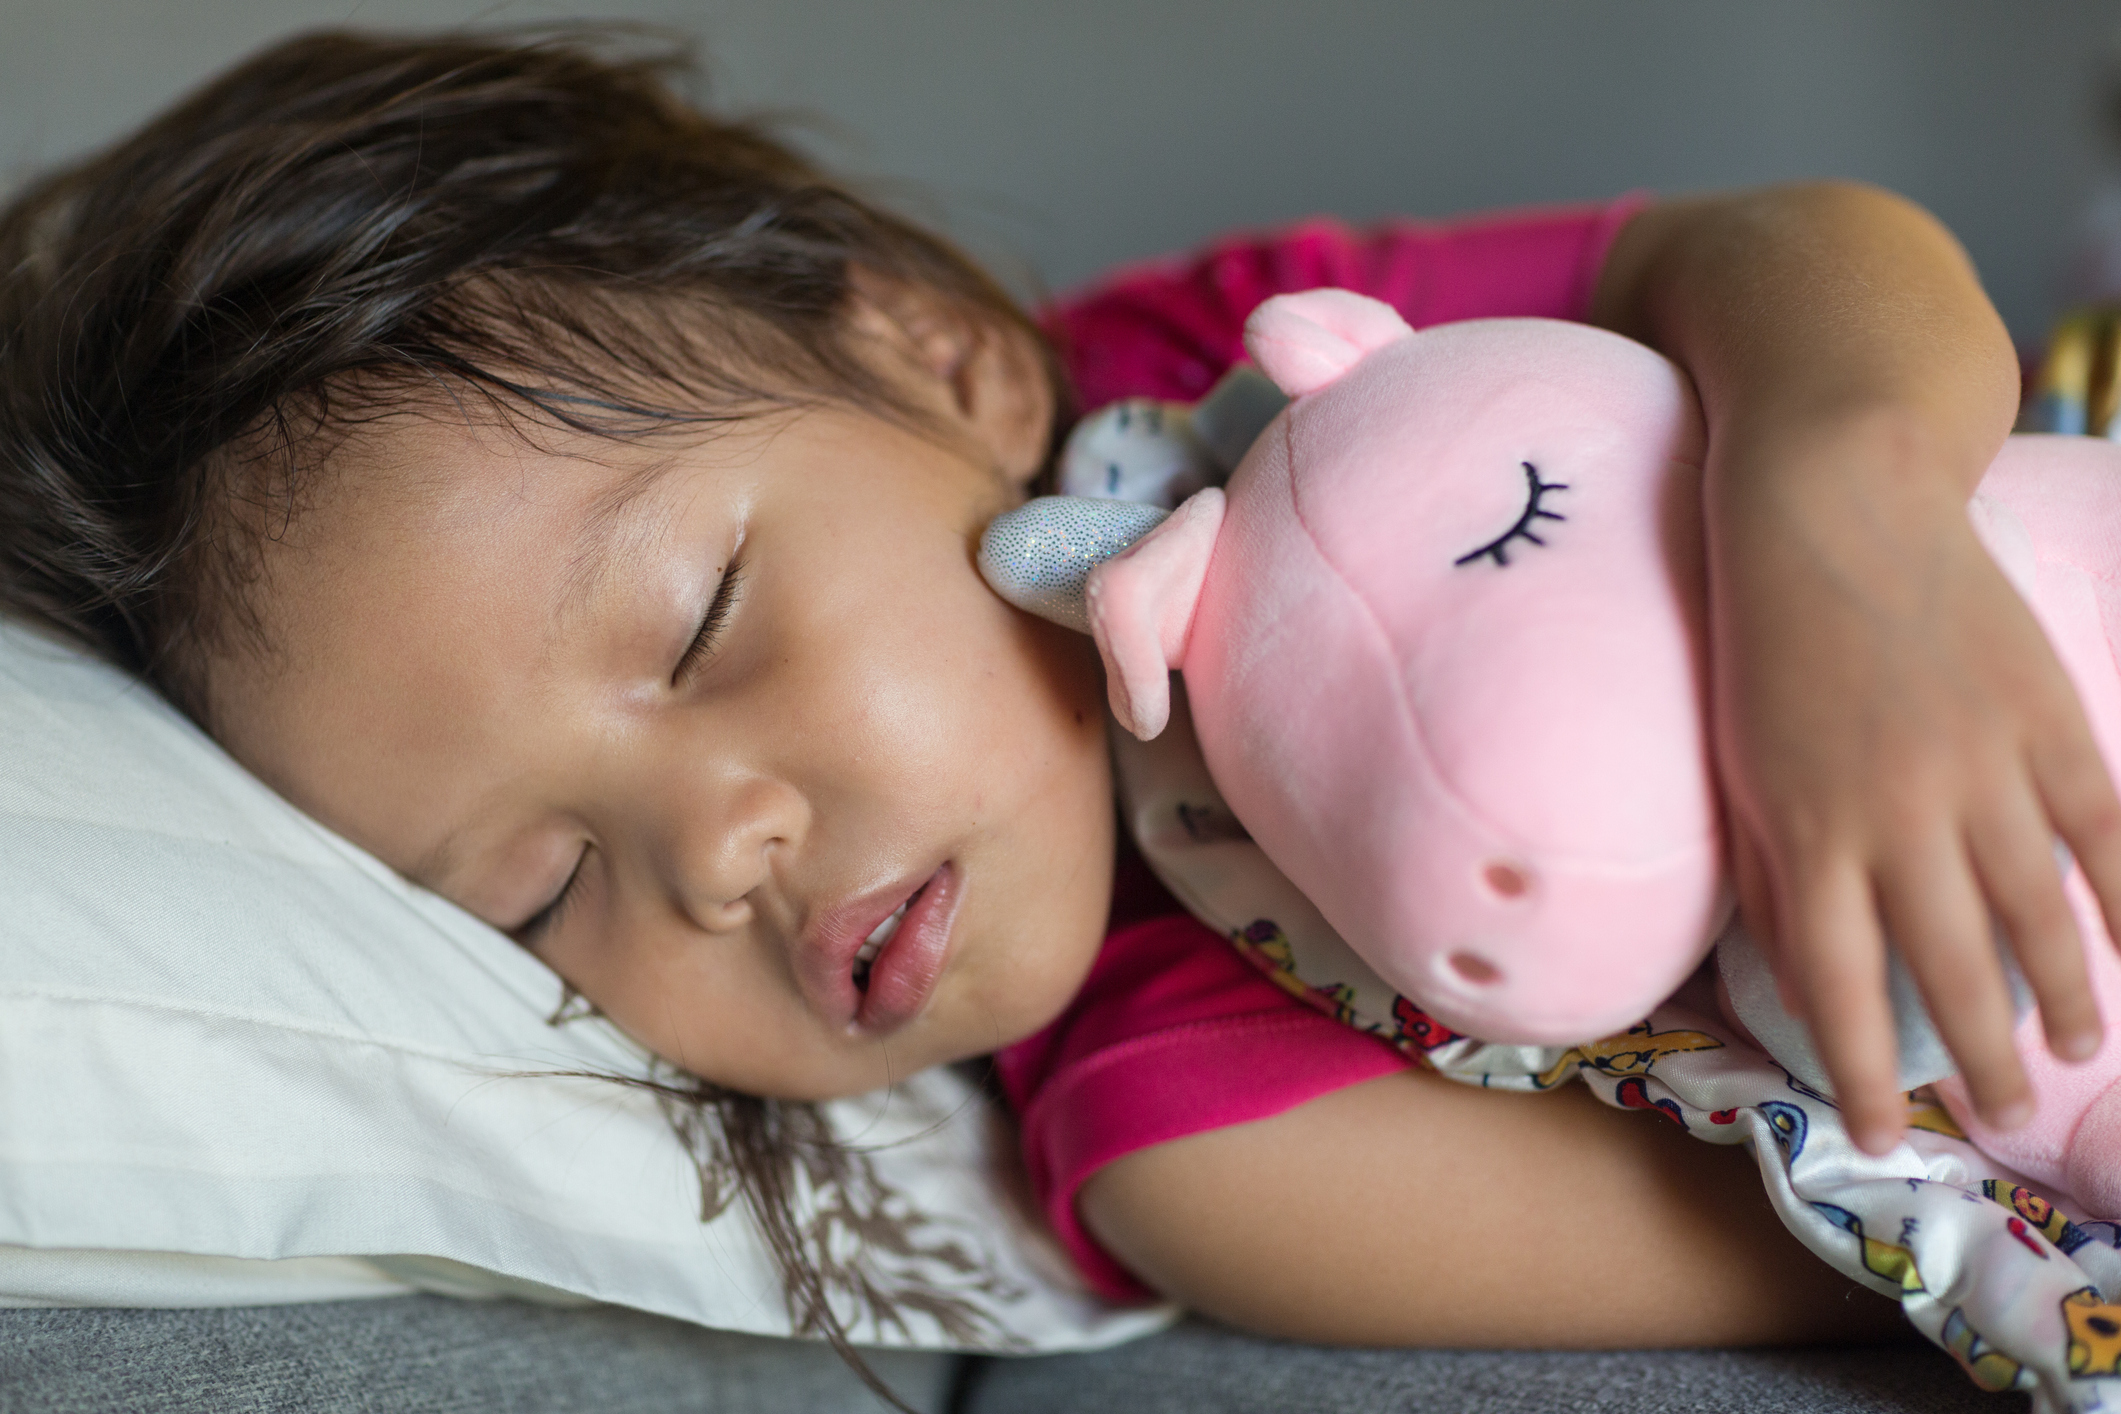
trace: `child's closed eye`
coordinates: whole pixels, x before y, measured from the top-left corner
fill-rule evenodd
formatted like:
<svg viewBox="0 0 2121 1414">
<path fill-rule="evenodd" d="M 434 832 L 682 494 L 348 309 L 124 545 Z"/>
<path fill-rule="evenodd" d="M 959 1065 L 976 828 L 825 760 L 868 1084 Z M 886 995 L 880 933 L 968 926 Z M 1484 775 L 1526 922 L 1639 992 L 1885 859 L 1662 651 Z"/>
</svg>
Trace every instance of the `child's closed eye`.
<svg viewBox="0 0 2121 1414">
<path fill-rule="evenodd" d="M 551 900 L 511 932 L 511 936 L 525 948 L 535 948 L 540 941 L 551 933 L 578 893 L 577 885 L 581 878 L 591 850 L 590 846 L 585 844 L 568 876 Z"/>
<path fill-rule="evenodd" d="M 672 688 L 684 688 L 712 655 L 738 597 L 742 566 L 734 559 L 723 572 L 714 596 L 671 676 Z"/>
</svg>

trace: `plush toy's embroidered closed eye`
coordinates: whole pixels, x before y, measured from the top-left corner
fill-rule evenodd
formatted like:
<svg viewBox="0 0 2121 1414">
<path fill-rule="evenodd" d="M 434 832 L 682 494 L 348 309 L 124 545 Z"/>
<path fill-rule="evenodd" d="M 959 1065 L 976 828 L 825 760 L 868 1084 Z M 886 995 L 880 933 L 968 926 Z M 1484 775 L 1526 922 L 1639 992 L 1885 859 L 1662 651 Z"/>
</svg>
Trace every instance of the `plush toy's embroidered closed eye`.
<svg viewBox="0 0 2121 1414">
<path fill-rule="evenodd" d="M 1386 305 L 1341 290 L 1271 299 L 1248 322 L 1247 350 L 1290 401 L 1219 488 L 1199 490 L 1170 515 L 1107 501 L 1036 501 L 990 529 L 982 566 L 1005 597 L 1095 634 L 1118 721 L 1146 739 L 1169 718 L 1169 671 L 1181 671 L 1206 763 L 1239 821 L 1382 978 L 1452 1028 L 1493 1041 L 1571 1045 L 1625 1028 L 1688 977 L 1730 915 L 1704 716 L 1703 420 L 1680 370 L 1643 345 L 1582 325 L 1536 320 L 1477 321 L 1414 332 Z M 2121 618 L 2121 448 L 2085 439 L 2013 438 L 1974 502 L 1975 524 L 2054 640 L 2110 761 L 2121 744 L 2121 684 L 2107 630 Z M 2082 1118 L 2086 1152 L 2121 1153 L 2121 1041 L 2081 1068 L 2053 1061 L 2031 1016 L 2019 1034 L 2040 1094 L 2042 1139 L 1972 1130 L 1997 1157 L 2121 1210 L 2121 1171 L 2109 1183 L 2069 1156 Z M 2121 1023 L 2121 973 L 2081 878 L 2069 882 L 2107 1015 Z"/>
</svg>

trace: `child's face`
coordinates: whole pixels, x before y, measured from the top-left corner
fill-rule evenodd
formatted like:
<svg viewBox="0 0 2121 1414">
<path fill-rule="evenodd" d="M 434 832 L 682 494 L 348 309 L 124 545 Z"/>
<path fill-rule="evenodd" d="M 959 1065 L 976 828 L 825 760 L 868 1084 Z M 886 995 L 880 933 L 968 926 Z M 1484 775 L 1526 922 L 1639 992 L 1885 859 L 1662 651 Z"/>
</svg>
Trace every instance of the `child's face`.
<svg viewBox="0 0 2121 1414">
<path fill-rule="evenodd" d="M 372 430 L 265 555 L 264 620 L 275 654 L 212 668 L 215 724 L 234 751 L 292 800 L 420 883 L 513 932 L 631 1035 L 697 1075 L 752 1093 L 802 1099 L 852 1093 L 1028 1035 L 1065 1005 L 1096 951 L 1107 906 L 1113 843 L 1099 676 L 1087 641 L 1013 611 L 986 590 L 972 559 L 978 531 L 1022 491 L 975 448 L 955 452 L 872 415 L 825 408 L 774 417 L 696 443 L 524 442 L 505 430 L 411 417 Z M 859 988 L 857 949 L 918 890 L 919 894 Z M 702 621 L 718 617 L 712 643 L 680 670 Z"/>
</svg>

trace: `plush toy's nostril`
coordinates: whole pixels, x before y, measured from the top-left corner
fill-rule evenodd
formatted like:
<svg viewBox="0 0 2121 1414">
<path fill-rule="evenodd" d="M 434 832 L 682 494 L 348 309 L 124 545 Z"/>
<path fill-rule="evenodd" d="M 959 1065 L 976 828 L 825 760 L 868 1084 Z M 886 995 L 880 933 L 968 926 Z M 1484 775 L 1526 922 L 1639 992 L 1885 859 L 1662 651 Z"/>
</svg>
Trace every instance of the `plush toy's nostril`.
<svg viewBox="0 0 2121 1414">
<path fill-rule="evenodd" d="M 1515 899 L 1523 896 L 1531 889 L 1530 880 L 1523 870 L 1506 862 L 1496 861 L 1486 865 L 1482 872 L 1483 881 L 1491 892 L 1500 898 Z"/>
<path fill-rule="evenodd" d="M 1500 981 L 1502 977 L 1500 969 L 1486 959 L 1467 951 L 1460 951 L 1451 955 L 1448 960 L 1452 969 L 1464 980 L 1477 986 L 1490 986 Z"/>
</svg>

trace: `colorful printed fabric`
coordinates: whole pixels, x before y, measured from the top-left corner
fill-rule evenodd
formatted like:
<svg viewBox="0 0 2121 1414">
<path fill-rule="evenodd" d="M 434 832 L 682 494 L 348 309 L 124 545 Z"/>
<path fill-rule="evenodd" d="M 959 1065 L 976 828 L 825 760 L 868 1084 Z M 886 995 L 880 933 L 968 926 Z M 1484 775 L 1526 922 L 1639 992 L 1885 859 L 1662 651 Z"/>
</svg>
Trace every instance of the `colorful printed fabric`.
<svg viewBox="0 0 2121 1414">
<path fill-rule="evenodd" d="M 1175 705 L 1171 730 L 1147 745 L 1115 733 L 1122 806 L 1147 861 L 1176 897 L 1286 991 L 1343 1024 L 1386 1042 L 1451 1079 L 1482 1087 L 1538 1091 L 1581 1081 L 1608 1105 L 1650 1112 L 1708 1143 L 1751 1145 L 1774 1209 L 1807 1247 L 1846 1276 L 1896 1298 L 1915 1327 L 1954 1356 L 1981 1388 L 2030 1391 L 2045 1414 L 2106 1409 L 2121 1398 L 2121 1303 L 2121 1225 L 2083 1219 L 2061 1195 L 2038 1192 L 1966 1142 L 1940 1108 L 1917 1100 L 1914 1132 L 1887 1156 L 1869 1156 L 1849 1142 L 1834 1102 L 1732 1035 L 1704 986 L 1690 988 L 1623 1033 L 1571 1049 L 1492 1045 L 1446 1031 L 1372 973 L 1240 830 L 1201 831 L 1198 821 L 1231 818 Z"/>
</svg>

